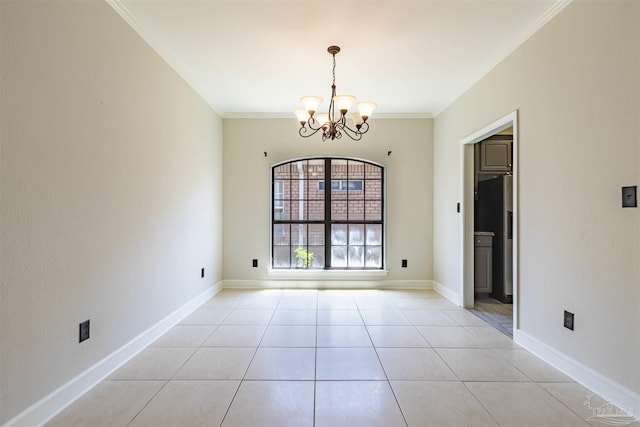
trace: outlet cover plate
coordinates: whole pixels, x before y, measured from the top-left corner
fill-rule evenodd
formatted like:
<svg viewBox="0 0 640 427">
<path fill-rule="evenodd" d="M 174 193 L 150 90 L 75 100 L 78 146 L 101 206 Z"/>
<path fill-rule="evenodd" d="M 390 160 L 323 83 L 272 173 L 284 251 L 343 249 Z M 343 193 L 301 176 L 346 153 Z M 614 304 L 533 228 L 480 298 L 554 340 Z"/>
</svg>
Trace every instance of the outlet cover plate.
<svg viewBox="0 0 640 427">
<path fill-rule="evenodd" d="M 87 320 L 79 324 L 79 343 L 80 343 L 90 338 L 90 320 Z"/>
<path fill-rule="evenodd" d="M 637 186 L 628 186 L 626 187 L 622 187 L 622 207 L 637 207 Z"/>
<path fill-rule="evenodd" d="M 573 331 L 574 329 L 574 313 L 568 312 L 569 311 L 564 311 L 564 327 Z"/>
</svg>

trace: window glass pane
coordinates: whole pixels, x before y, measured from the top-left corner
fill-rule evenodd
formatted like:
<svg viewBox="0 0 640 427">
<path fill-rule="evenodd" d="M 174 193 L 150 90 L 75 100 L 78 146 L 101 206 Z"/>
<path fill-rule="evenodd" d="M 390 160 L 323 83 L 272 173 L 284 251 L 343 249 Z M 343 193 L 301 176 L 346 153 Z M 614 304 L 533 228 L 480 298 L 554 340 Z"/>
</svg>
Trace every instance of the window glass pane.
<svg viewBox="0 0 640 427">
<path fill-rule="evenodd" d="M 347 224 L 336 224 L 331 226 L 331 245 L 347 245 Z"/>
<path fill-rule="evenodd" d="M 382 245 L 382 226 L 378 224 L 371 224 L 366 226 L 366 242 L 365 240 L 366 245 Z"/>
<path fill-rule="evenodd" d="M 365 220 L 365 205 L 364 201 L 351 201 L 351 199 L 348 203 L 348 218 L 350 221 L 357 220 Z"/>
<path fill-rule="evenodd" d="M 350 268 L 357 267 L 364 267 L 364 246 L 349 246 L 349 255 L 348 264 Z"/>
<path fill-rule="evenodd" d="M 325 196 L 324 191 L 324 181 L 320 180 L 309 180 L 307 189 L 308 195 L 308 199 L 324 199 Z"/>
<path fill-rule="evenodd" d="M 292 256 L 292 264 L 297 268 L 312 268 L 314 262 L 316 257 L 312 250 L 305 246 L 298 246 L 296 247 L 292 247 L 291 258 Z"/>
<path fill-rule="evenodd" d="M 349 225 L 349 245 L 364 245 L 364 225 Z"/>
<path fill-rule="evenodd" d="M 290 246 L 274 246 L 273 251 L 273 268 L 290 268 Z"/>
<path fill-rule="evenodd" d="M 325 228 L 324 224 L 309 224 L 308 229 L 309 236 L 308 239 L 308 244 L 311 246 L 324 246 L 325 242 L 325 236 L 324 234 Z"/>
<path fill-rule="evenodd" d="M 347 196 L 349 200 L 363 200 L 365 196 L 363 189 L 363 181 L 344 181 L 345 187 L 348 188 L 348 196 Z"/>
<path fill-rule="evenodd" d="M 382 200 L 382 181 L 376 180 L 371 181 L 367 180 L 364 185 L 365 185 L 365 195 L 366 199 L 371 200 Z"/>
<path fill-rule="evenodd" d="M 347 246 L 335 246 L 331 248 L 332 259 L 331 260 L 331 267 L 347 267 Z"/>
<path fill-rule="evenodd" d="M 290 224 L 274 224 L 273 229 L 273 244 L 277 246 L 286 245 L 288 246 L 290 243 Z"/>
<path fill-rule="evenodd" d="M 319 220 L 323 220 L 325 212 L 324 211 L 324 200 L 312 200 L 307 203 L 308 207 L 308 218 L 310 221 Z"/>
<path fill-rule="evenodd" d="M 340 201 L 333 200 L 331 204 L 331 220 L 347 220 L 347 204 L 346 200 Z"/>
<path fill-rule="evenodd" d="M 291 224 L 291 246 L 306 246 L 307 242 L 307 224 Z"/>
<path fill-rule="evenodd" d="M 351 179 L 356 179 L 356 178 L 360 179 L 364 178 L 364 163 L 362 162 L 349 160 L 348 163 L 348 178 Z"/>
<path fill-rule="evenodd" d="M 308 179 L 324 179 L 324 169 L 325 159 L 312 159 L 308 161 Z"/>
<path fill-rule="evenodd" d="M 289 179 L 291 175 L 290 176 L 291 165 L 289 164 L 285 164 L 276 167 L 273 169 L 274 179 Z"/>
<path fill-rule="evenodd" d="M 366 249 L 365 267 L 370 268 L 382 268 L 382 250 L 381 246 L 367 246 Z"/>
<path fill-rule="evenodd" d="M 287 220 L 291 218 L 291 203 L 285 200 L 280 202 L 274 201 L 274 215 L 274 220 Z M 279 202 L 283 205 L 281 208 L 277 206 Z"/>
<path fill-rule="evenodd" d="M 308 249 L 309 253 L 313 254 L 311 261 L 311 265 L 307 268 L 324 268 L 325 265 L 324 246 L 309 246 Z"/>
<path fill-rule="evenodd" d="M 331 164 L 331 179 L 347 179 L 347 160 L 337 159 L 332 159 Z"/>
<path fill-rule="evenodd" d="M 382 167 L 379 166 L 366 163 L 365 166 L 365 178 L 368 179 L 382 179 Z"/>
<path fill-rule="evenodd" d="M 366 215 L 366 219 L 372 221 L 382 221 L 382 201 L 365 201 Z"/>
</svg>

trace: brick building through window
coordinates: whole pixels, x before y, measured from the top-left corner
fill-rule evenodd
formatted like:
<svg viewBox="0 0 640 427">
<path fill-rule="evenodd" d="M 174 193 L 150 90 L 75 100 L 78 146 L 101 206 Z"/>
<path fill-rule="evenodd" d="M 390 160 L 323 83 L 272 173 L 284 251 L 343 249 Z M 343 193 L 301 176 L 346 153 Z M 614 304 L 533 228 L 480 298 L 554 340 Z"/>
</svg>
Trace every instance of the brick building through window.
<svg viewBox="0 0 640 427">
<path fill-rule="evenodd" d="M 361 160 L 340 158 L 314 158 L 289 161 L 272 167 L 272 268 L 277 269 L 309 268 L 314 269 L 382 269 L 384 257 L 384 168 L 377 164 Z"/>
</svg>

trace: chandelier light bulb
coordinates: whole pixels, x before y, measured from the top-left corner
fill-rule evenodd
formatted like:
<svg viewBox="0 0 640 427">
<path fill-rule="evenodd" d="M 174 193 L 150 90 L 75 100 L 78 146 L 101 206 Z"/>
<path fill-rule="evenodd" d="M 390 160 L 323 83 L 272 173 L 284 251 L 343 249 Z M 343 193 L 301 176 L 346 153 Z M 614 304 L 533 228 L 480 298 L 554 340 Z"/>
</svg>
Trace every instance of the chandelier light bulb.
<svg viewBox="0 0 640 427">
<path fill-rule="evenodd" d="M 350 95 L 337 95 L 332 98 L 335 104 L 335 105 L 342 115 L 345 115 L 349 109 L 351 105 L 355 99 L 355 97 Z"/>
<path fill-rule="evenodd" d="M 302 126 L 304 126 L 310 117 L 308 112 L 303 109 L 299 109 L 294 111 L 298 119 Z"/>
<path fill-rule="evenodd" d="M 357 109 L 358 107 L 359 112 L 363 119 L 363 121 L 366 121 L 371 115 L 377 106 L 375 103 L 369 102 L 362 102 L 357 104 Z"/>
<path fill-rule="evenodd" d="M 322 98 L 315 96 L 305 96 L 301 98 L 301 102 L 303 103 L 305 109 L 308 113 L 311 118 L 315 112 L 318 111 L 319 104 L 322 102 Z"/>
<path fill-rule="evenodd" d="M 353 121 L 356 126 L 357 127 L 359 128 L 362 124 L 363 123 L 363 119 L 359 112 L 353 112 L 351 115 Z"/>
</svg>

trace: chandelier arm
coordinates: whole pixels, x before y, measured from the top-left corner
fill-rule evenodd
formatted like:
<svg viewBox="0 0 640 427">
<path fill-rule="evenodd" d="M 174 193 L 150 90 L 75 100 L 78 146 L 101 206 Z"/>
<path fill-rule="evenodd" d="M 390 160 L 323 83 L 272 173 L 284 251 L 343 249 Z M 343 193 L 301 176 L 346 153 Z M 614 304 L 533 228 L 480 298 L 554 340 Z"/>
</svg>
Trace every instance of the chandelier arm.
<svg viewBox="0 0 640 427">
<path fill-rule="evenodd" d="M 308 128 L 305 126 L 303 126 L 299 128 L 299 135 L 302 137 L 307 138 L 312 136 L 322 129 L 323 128 L 319 128 L 315 129 L 310 127 Z M 309 133 L 307 132 L 312 131 Z"/>
<path fill-rule="evenodd" d="M 365 134 L 369 130 L 369 126 L 368 122 L 363 122 L 360 127 L 359 129 L 353 129 L 349 127 L 346 123 L 341 126 L 346 129 L 347 129 L 355 134 Z"/>
<path fill-rule="evenodd" d="M 363 134 L 367 132 L 368 128 L 368 124 L 365 128 L 364 126 L 359 130 L 355 130 L 351 128 L 345 123 L 341 123 L 339 127 L 340 130 L 350 138 L 355 141 L 359 141 L 362 137 Z"/>
</svg>

